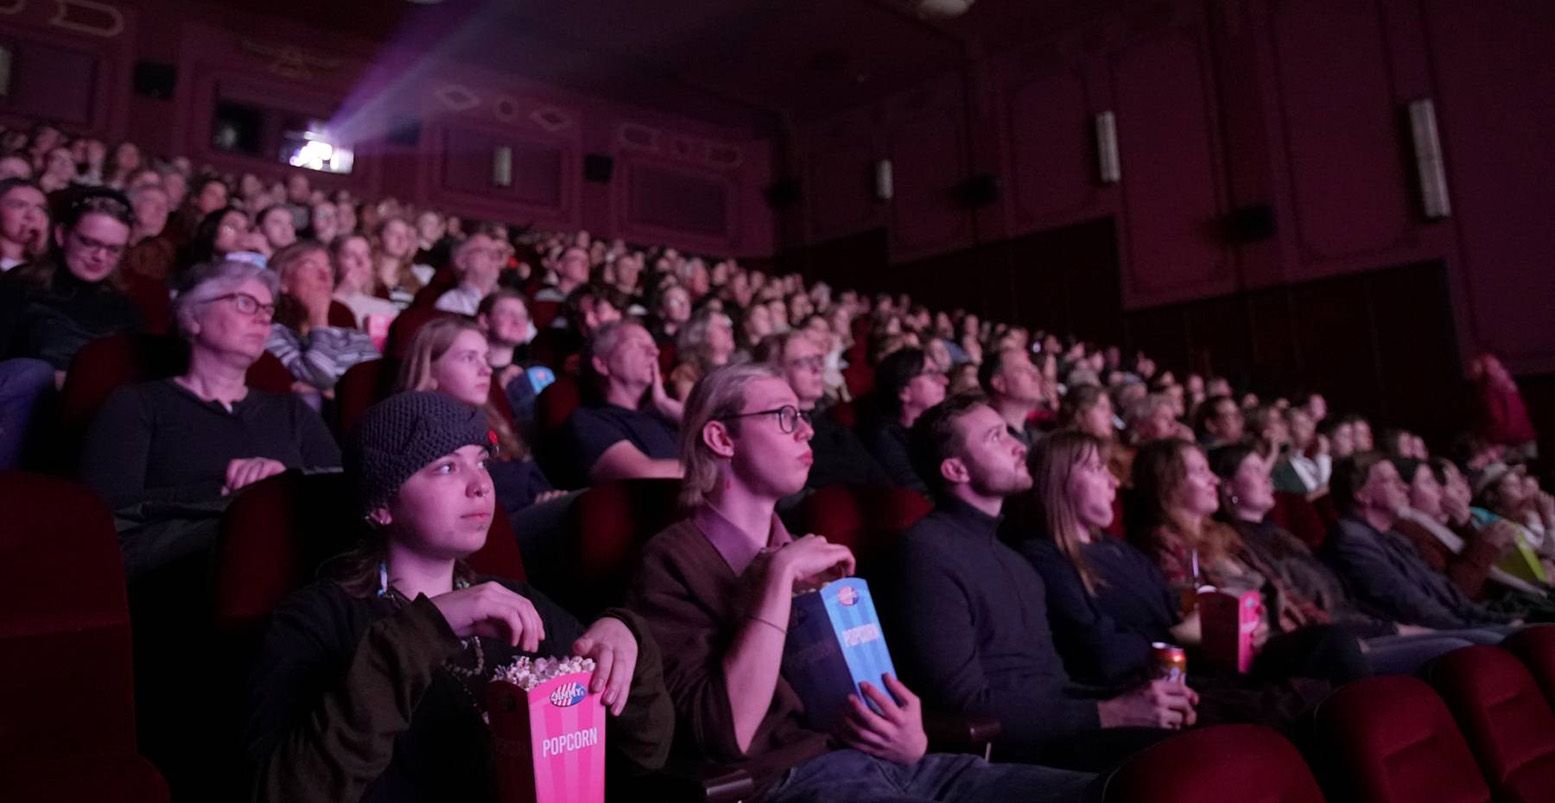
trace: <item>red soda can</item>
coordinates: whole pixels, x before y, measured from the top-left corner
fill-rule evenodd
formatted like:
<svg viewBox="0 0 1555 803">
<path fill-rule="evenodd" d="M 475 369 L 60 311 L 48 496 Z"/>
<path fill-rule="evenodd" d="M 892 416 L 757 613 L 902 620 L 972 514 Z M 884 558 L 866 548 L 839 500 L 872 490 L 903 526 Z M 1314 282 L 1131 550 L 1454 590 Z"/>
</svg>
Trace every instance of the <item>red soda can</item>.
<svg viewBox="0 0 1555 803">
<path fill-rule="evenodd" d="M 1181 684 L 1186 683 L 1187 669 L 1187 658 L 1185 650 L 1178 646 L 1162 642 L 1153 642 L 1151 646 L 1155 669 L 1155 678 L 1164 679 Z"/>
</svg>

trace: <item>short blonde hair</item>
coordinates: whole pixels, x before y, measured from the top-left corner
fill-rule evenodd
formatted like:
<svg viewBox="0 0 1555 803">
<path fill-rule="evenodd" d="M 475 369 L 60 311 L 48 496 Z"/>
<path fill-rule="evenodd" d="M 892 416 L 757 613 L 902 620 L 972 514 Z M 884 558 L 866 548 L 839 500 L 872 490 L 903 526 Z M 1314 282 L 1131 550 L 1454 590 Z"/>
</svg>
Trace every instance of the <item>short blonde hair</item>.
<svg viewBox="0 0 1555 803">
<path fill-rule="evenodd" d="M 783 375 L 774 367 L 764 363 L 742 363 L 718 368 L 708 373 L 694 386 L 685 403 L 681 434 L 681 460 L 685 469 L 680 498 L 681 505 L 688 509 L 704 504 L 708 493 L 716 487 L 719 475 L 719 457 L 712 453 L 703 440 L 703 432 L 709 422 L 739 414 L 746 403 L 745 389 L 753 381 L 764 378 L 783 380 Z"/>
</svg>

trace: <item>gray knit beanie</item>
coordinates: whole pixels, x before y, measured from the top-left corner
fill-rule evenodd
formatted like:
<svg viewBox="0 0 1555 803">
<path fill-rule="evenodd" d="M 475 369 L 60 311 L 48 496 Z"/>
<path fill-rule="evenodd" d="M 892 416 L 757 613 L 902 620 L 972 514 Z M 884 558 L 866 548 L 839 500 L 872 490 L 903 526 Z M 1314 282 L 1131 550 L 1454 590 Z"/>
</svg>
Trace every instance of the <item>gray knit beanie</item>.
<svg viewBox="0 0 1555 803">
<path fill-rule="evenodd" d="M 354 485 L 359 512 L 364 515 L 388 502 L 407 479 L 430 463 L 467 445 L 490 446 L 490 430 L 484 411 L 443 394 L 432 391 L 410 391 L 395 395 L 370 407 L 348 435 L 343 453 L 343 466 Z"/>
</svg>

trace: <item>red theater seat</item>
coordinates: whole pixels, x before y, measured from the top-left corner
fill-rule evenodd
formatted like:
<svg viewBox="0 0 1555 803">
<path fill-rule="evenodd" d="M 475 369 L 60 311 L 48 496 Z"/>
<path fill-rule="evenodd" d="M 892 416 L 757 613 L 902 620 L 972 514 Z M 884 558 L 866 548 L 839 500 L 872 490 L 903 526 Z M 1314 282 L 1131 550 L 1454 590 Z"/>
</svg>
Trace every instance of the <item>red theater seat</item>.
<svg viewBox="0 0 1555 803">
<path fill-rule="evenodd" d="M 529 305 L 529 310 L 532 323 L 539 330 L 544 330 L 550 327 L 555 320 L 560 314 L 562 309 L 562 303 L 557 301 L 532 301 Z"/>
<path fill-rule="evenodd" d="M 335 388 L 335 417 L 336 431 L 343 434 L 348 432 L 370 406 L 390 394 L 398 372 L 398 361 L 385 358 L 359 363 L 350 368 L 342 375 Z"/>
<path fill-rule="evenodd" d="M 1320 547 L 1326 537 L 1327 531 L 1332 522 L 1326 520 L 1317 507 L 1303 494 L 1287 492 L 1275 492 L 1275 506 L 1269 515 L 1273 522 L 1293 535 L 1314 550 Z"/>
<path fill-rule="evenodd" d="M 328 308 L 327 321 L 329 326 L 354 329 L 359 328 L 356 316 L 349 307 L 338 301 L 332 300 Z"/>
<path fill-rule="evenodd" d="M 413 306 L 402 311 L 390 325 L 387 339 L 384 346 L 384 356 L 396 359 L 404 359 L 416 335 L 425 324 L 439 318 L 452 316 L 453 313 L 441 311 L 429 306 L 425 307 Z"/>
<path fill-rule="evenodd" d="M 573 455 L 568 454 L 563 432 L 567 420 L 582 403 L 582 389 L 578 380 L 570 374 L 558 373 L 554 381 L 539 394 L 535 402 L 536 443 L 532 444 L 535 458 L 548 479 L 559 488 L 578 488 L 586 484 L 586 478 L 580 476 Z"/>
<path fill-rule="evenodd" d="M 878 554 L 932 509 L 932 503 L 918 492 L 902 488 L 877 488 L 834 485 L 815 490 L 801 502 L 795 518 L 801 531 L 794 534 L 815 533 L 825 536 L 828 540 L 848 546 L 861 563 Z"/>
<path fill-rule="evenodd" d="M 7 519 L 0 531 L 0 584 L 7 590 L 0 615 L 0 798 L 11 800 L 92 801 L 166 801 L 168 792 L 156 770 L 137 754 L 131 630 L 120 552 L 111 514 L 91 491 L 68 481 L 18 472 L 0 472 L 0 507 Z"/>
<path fill-rule="evenodd" d="M 1456 650 L 1431 663 L 1429 679 L 1447 703 L 1500 801 L 1531 803 L 1555 799 L 1555 716 L 1533 677 L 1517 656 L 1496 647 L 1477 645 Z"/>
<path fill-rule="evenodd" d="M 1543 625 L 1524 628 L 1506 639 L 1501 646 L 1521 659 L 1539 685 L 1550 705 L 1555 709 L 1555 625 Z"/>
<path fill-rule="evenodd" d="M 1323 803 L 1325 798 L 1298 750 L 1276 731 L 1257 725 L 1223 725 L 1190 731 L 1150 747 L 1132 757 L 1106 779 L 1103 797 L 1105 803 L 1205 803 L 1218 799 L 1233 799 L 1241 803 Z"/>
<path fill-rule="evenodd" d="M 1326 792 L 1331 799 L 1375 803 L 1490 803 L 1491 795 L 1480 769 L 1445 704 L 1425 682 L 1408 676 L 1385 676 L 1362 679 L 1340 688 L 1317 706 L 1313 720 L 1313 742 L 1320 750 Z"/>
<path fill-rule="evenodd" d="M 680 479 L 638 479 L 616 481 L 590 487 L 575 500 L 570 508 L 567 529 L 567 554 L 562 566 L 556 567 L 561 577 L 547 587 L 559 602 L 586 622 L 605 608 L 620 601 L 634 570 L 642 544 L 676 520 L 679 515 L 678 498 Z"/>
</svg>

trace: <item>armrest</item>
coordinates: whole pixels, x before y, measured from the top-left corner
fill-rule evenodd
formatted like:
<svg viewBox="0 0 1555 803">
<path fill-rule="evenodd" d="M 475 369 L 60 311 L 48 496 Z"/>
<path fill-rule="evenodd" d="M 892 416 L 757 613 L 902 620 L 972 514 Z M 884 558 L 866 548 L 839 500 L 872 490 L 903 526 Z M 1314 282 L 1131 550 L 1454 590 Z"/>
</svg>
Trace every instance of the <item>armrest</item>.
<svg viewBox="0 0 1555 803">
<path fill-rule="evenodd" d="M 755 783 L 751 775 L 746 770 L 735 770 L 714 774 L 706 774 L 701 777 L 704 795 L 703 799 L 709 803 L 733 803 L 751 798 L 755 792 Z"/>
<path fill-rule="evenodd" d="M 985 754 L 989 746 L 1002 735 L 1002 724 L 994 716 L 946 712 L 925 712 L 924 725 L 932 752 L 964 752 Z"/>
</svg>

